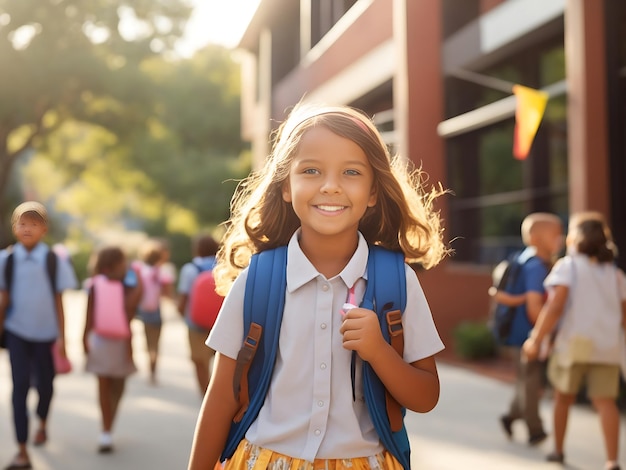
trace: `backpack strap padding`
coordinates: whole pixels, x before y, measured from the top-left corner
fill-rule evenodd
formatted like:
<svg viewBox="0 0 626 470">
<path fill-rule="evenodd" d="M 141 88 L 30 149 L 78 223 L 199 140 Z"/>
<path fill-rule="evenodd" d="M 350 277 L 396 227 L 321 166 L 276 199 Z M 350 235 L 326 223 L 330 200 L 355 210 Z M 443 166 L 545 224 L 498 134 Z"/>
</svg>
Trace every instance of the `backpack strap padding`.
<svg viewBox="0 0 626 470">
<path fill-rule="evenodd" d="M 248 270 L 248 278 L 246 284 L 244 300 L 244 336 L 248 337 L 250 327 L 253 323 L 262 327 L 263 333 L 259 341 L 247 375 L 248 388 L 254 391 L 250 399 L 247 410 L 239 422 L 233 422 L 221 457 L 221 461 L 231 457 L 245 433 L 257 416 L 265 400 L 269 386 L 278 348 L 278 341 L 285 301 L 286 283 L 287 247 L 282 246 L 275 249 L 264 251 L 252 256 Z M 240 394 L 249 392 L 243 390 L 245 383 L 240 377 Z"/>
<path fill-rule="evenodd" d="M 406 305 L 406 277 L 404 255 L 400 252 L 393 252 L 377 246 L 370 246 L 370 259 L 368 259 L 368 281 L 363 301 L 361 307 L 374 310 L 378 315 L 383 336 L 398 352 L 399 343 L 394 346 L 394 336 L 390 333 L 398 331 L 397 317 L 395 311 L 404 312 Z M 398 416 L 404 417 L 405 411 L 389 394 L 369 363 L 364 361 L 362 370 L 365 401 L 375 428 L 384 446 L 401 464 L 406 469 L 410 469 L 410 445 L 407 433 L 402 418 L 398 424 Z M 387 313 L 392 313 L 391 317 L 393 324 L 388 323 Z"/>
<path fill-rule="evenodd" d="M 381 330 L 385 339 L 402 358 L 404 350 L 404 341 L 402 321 L 402 313 L 406 305 L 406 276 L 404 270 L 404 256 L 400 253 L 395 253 L 376 246 L 370 246 L 368 265 L 368 285 L 361 306 L 375 311 L 379 317 Z M 403 424 L 402 407 L 389 392 L 385 389 L 385 398 L 387 414 L 392 431 L 401 431 Z M 394 300 L 400 304 L 394 306 Z M 398 281 L 391 283 L 391 278 Z"/>
</svg>

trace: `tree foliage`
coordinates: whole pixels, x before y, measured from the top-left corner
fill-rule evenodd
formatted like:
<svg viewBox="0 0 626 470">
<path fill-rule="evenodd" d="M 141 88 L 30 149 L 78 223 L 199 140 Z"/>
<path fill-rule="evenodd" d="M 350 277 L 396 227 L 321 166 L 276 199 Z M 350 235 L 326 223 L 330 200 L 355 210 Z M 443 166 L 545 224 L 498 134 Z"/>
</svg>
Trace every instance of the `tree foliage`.
<svg viewBox="0 0 626 470">
<path fill-rule="evenodd" d="M 146 229 L 153 234 L 180 232 L 189 235 L 203 227 L 214 226 L 227 218 L 229 201 L 238 178 L 244 177 L 249 168 L 239 134 L 239 70 L 226 49 L 211 45 L 190 59 L 174 59 L 169 52 L 189 12 L 182 0 L 145 1 L 97 0 L 0 0 L 0 59 L 10 73 L 0 74 L 0 191 L 0 216 L 5 223 L 8 219 L 7 186 L 13 165 L 23 156 L 25 186 L 44 200 L 51 200 L 68 217 L 63 221 L 76 239 L 114 228 Z M 34 149 L 35 156 L 27 161 L 25 149 Z"/>
<path fill-rule="evenodd" d="M 0 204 L 4 203 L 12 167 L 24 150 L 41 144 L 41 140 L 68 118 L 102 125 L 121 135 L 145 119 L 145 109 L 150 103 L 151 95 L 148 77 L 141 71 L 141 64 L 149 57 L 169 49 L 180 35 L 190 11 L 184 0 L 167 0 L 155 2 L 148 0 L 0 0 L 0 62 L 3 66 L 0 78 Z M 0 215 L 6 215 L 7 207 L 0 206 Z"/>
</svg>

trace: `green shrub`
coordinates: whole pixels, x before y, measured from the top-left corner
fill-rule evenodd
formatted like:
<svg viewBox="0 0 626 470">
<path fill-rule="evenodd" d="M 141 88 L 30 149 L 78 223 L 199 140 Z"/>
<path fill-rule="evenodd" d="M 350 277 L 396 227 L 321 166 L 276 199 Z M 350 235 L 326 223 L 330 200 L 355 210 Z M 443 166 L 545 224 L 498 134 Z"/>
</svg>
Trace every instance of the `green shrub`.
<svg viewBox="0 0 626 470">
<path fill-rule="evenodd" d="M 462 322 L 455 328 L 454 333 L 455 350 L 460 357 L 467 359 L 479 359 L 496 356 L 496 344 L 492 333 L 488 327 L 484 322 Z"/>
</svg>

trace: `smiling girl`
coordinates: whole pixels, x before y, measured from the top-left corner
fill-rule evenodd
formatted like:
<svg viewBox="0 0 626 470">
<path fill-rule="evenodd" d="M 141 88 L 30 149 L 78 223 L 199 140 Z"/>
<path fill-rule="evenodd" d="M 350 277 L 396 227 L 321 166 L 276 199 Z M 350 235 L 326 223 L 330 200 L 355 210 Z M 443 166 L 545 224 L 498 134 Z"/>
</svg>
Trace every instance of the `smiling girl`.
<svg viewBox="0 0 626 470">
<path fill-rule="evenodd" d="M 402 468 L 397 459 L 383 447 L 364 402 L 362 384 L 358 380 L 353 401 L 350 366 L 355 351 L 360 365 L 367 360 L 394 400 L 412 411 L 428 412 L 436 405 L 439 395 L 439 381 L 434 357 L 443 347 L 415 272 L 405 264 L 407 301 L 402 320 L 404 331 L 404 355 L 398 354 L 383 338 L 376 312 L 356 307 L 341 315 L 342 307 L 348 298 L 357 306 L 365 293 L 369 244 L 404 253 L 405 259 L 428 268 L 438 263 L 445 253 L 438 214 L 430 206 L 437 192 L 423 192 L 419 173 L 408 172 L 406 161 L 391 158 L 380 134 L 367 116 L 350 107 L 297 106 L 280 128 L 272 152 L 263 169 L 243 182 L 233 200 L 233 212 L 215 270 L 218 291 L 228 295 L 206 345 L 217 351 L 215 369 L 200 412 L 189 463 L 189 469 L 211 468 L 218 460 L 238 405 L 232 389 L 237 355 L 244 337 L 243 300 L 251 255 L 280 246 L 287 246 L 285 306 L 281 324 L 277 359 L 265 403 L 233 455 L 224 462 L 226 468 L 246 468 L 256 462 L 256 468 L 357 468 Z"/>
</svg>

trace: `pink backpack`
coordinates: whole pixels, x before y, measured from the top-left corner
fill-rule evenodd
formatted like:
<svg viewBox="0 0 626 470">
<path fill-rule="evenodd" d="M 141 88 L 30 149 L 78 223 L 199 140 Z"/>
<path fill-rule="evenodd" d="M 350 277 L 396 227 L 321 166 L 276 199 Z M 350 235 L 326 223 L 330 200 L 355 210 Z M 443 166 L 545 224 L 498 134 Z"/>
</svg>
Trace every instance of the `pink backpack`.
<svg viewBox="0 0 626 470">
<path fill-rule="evenodd" d="M 139 309 L 145 312 L 155 312 L 159 309 L 161 293 L 161 283 L 160 272 L 158 267 L 148 265 L 142 262 L 133 262 L 133 268 L 138 272 L 141 277 L 143 289 L 142 297 L 139 305 Z"/>
<path fill-rule="evenodd" d="M 105 275 L 98 275 L 93 278 L 93 296 L 94 304 L 93 308 L 94 324 L 94 330 L 98 335 L 109 338 L 116 338 L 120 339 L 129 338 L 131 335 L 128 318 L 126 314 L 124 300 L 124 286 L 120 281 L 110 280 Z"/>
</svg>

